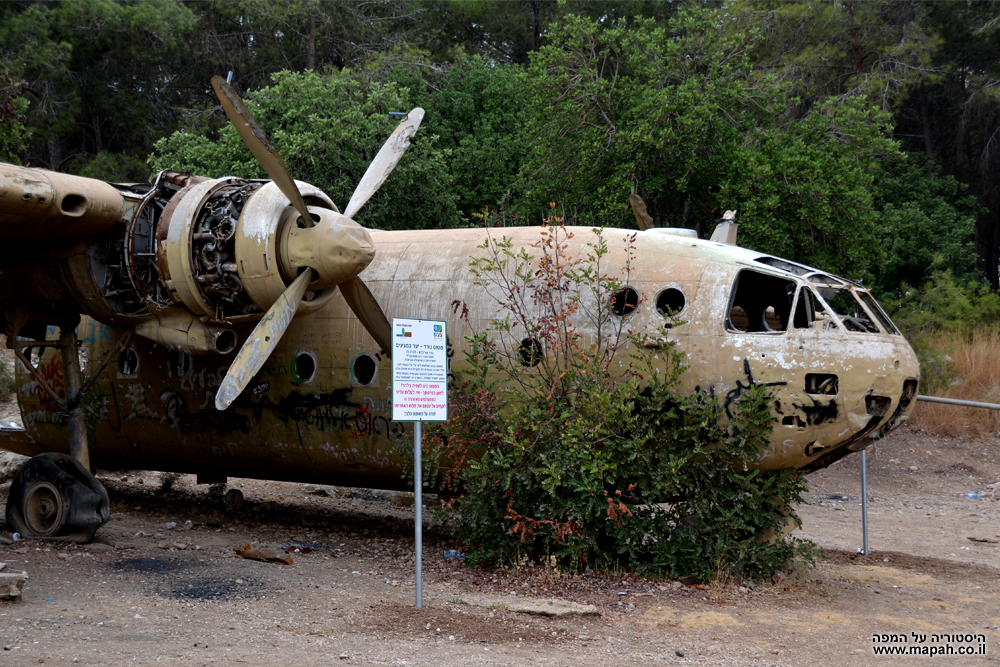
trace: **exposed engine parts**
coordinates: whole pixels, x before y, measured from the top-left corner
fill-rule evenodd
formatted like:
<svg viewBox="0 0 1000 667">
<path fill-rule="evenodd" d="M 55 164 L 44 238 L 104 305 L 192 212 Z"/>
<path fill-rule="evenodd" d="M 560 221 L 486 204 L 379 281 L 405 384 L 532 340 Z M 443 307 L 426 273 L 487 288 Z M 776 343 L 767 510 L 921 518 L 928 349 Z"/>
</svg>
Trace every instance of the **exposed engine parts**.
<svg viewBox="0 0 1000 667">
<path fill-rule="evenodd" d="M 207 316 L 214 322 L 227 322 L 263 312 L 247 292 L 238 267 L 235 240 L 241 214 L 247 202 L 262 184 L 230 178 L 203 181 L 190 185 L 166 206 L 157 227 L 156 260 L 162 282 L 173 301 L 181 303 L 198 316 Z"/>
</svg>

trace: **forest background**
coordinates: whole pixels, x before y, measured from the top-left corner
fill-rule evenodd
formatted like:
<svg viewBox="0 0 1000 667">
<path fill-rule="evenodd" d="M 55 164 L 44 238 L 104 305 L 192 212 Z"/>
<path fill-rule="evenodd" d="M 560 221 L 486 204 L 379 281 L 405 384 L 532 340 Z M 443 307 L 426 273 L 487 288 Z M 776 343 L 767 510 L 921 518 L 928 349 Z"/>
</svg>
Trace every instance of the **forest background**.
<svg viewBox="0 0 1000 667">
<path fill-rule="evenodd" d="M 707 238 L 725 209 L 738 210 L 741 244 L 860 280 L 876 292 L 914 343 L 923 361 L 925 388 L 982 400 L 1000 401 L 1000 379 L 989 369 L 1000 311 L 1000 3 L 967 1 L 672 2 L 661 0 L 288 0 L 280 3 L 261 0 L 68 0 L 0 3 L 0 160 L 116 181 L 141 181 L 165 167 L 217 175 L 264 176 L 225 118 L 210 87 L 210 77 L 230 73 L 294 174 L 344 202 L 396 121 L 387 113 L 421 106 L 428 112 L 413 147 L 358 221 L 382 229 L 538 224 L 554 200 L 567 223 L 635 228 L 627 196 L 642 195 L 658 226 L 691 227 Z M 991 415 L 978 419 L 983 432 L 1000 431 Z"/>
</svg>

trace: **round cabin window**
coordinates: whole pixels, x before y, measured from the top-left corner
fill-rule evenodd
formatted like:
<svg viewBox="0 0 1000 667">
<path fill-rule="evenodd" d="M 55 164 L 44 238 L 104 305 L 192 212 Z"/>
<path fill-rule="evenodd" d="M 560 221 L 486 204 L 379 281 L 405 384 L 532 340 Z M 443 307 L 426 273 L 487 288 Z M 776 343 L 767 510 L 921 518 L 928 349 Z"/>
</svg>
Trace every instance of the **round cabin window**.
<svg viewBox="0 0 1000 667">
<path fill-rule="evenodd" d="M 729 316 L 730 324 L 733 329 L 743 332 L 749 331 L 749 316 L 743 308 L 739 306 L 734 306 L 731 310 Z"/>
<path fill-rule="evenodd" d="M 367 385 L 371 383 L 375 376 L 377 369 L 377 364 L 374 358 L 367 354 L 363 354 L 356 358 L 353 363 L 351 369 L 355 381 L 362 385 Z"/>
<path fill-rule="evenodd" d="M 539 340 L 532 338 L 526 338 L 520 342 L 518 349 L 518 360 L 523 366 L 530 367 L 536 366 L 543 359 L 543 350 Z"/>
<path fill-rule="evenodd" d="M 612 295 L 610 306 L 613 313 L 620 317 L 627 316 L 636 310 L 638 304 L 639 296 L 635 290 L 629 287 L 623 287 L 618 290 Z"/>
<path fill-rule="evenodd" d="M 293 361 L 293 376 L 299 383 L 309 383 L 314 379 L 317 366 L 316 361 L 312 354 L 308 352 L 304 352 L 297 355 Z"/>
<path fill-rule="evenodd" d="M 118 364 L 120 372 L 124 375 L 128 376 L 135 375 L 137 372 L 139 363 L 138 356 L 134 348 L 129 348 L 118 355 Z"/>
<path fill-rule="evenodd" d="M 672 316 L 677 314 L 686 306 L 686 299 L 682 291 L 676 288 L 669 288 L 664 290 L 657 296 L 656 303 L 656 308 L 659 313 L 664 316 Z"/>
<path fill-rule="evenodd" d="M 175 378 L 180 379 L 186 376 L 190 370 L 192 365 L 192 357 L 183 351 L 175 350 L 171 350 L 168 355 L 168 364 L 171 375 Z"/>
</svg>

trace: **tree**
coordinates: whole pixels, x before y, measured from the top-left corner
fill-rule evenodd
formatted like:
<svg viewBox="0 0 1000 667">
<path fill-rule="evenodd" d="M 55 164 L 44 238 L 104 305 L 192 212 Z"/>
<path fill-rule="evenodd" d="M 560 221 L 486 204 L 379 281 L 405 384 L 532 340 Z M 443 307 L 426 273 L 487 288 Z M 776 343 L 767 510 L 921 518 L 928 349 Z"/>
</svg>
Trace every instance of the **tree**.
<svg viewBox="0 0 1000 667">
<path fill-rule="evenodd" d="M 605 225 L 632 226 L 627 204 L 630 191 L 638 191 L 661 226 L 693 227 L 708 235 L 723 210 L 739 209 L 743 244 L 858 277 L 868 275 L 877 256 L 871 168 L 879 155 L 895 153 L 896 147 L 887 135 L 887 115 L 858 98 L 821 104 L 800 119 L 789 117 L 798 100 L 789 97 L 789 87 L 770 76 L 757 80 L 747 54 L 754 43 L 755 35 L 728 29 L 712 11 L 696 10 L 682 12 L 665 26 L 645 19 L 611 25 L 571 16 L 549 35 L 550 43 L 533 56 L 526 85 L 534 150 L 525 168 L 524 208 L 555 199 L 563 203 L 568 220 Z"/>
<path fill-rule="evenodd" d="M 883 256 L 876 274 L 875 287 L 884 293 L 897 293 L 903 284 L 921 286 L 935 273 L 946 272 L 963 283 L 978 280 L 980 275 L 976 268 L 974 238 L 976 218 L 982 208 L 977 199 L 967 193 L 968 188 L 953 177 L 940 175 L 941 168 L 929 157 L 921 153 L 904 153 L 895 158 L 883 161 L 879 172 L 875 204 L 879 212 L 879 226 L 884 232 L 881 245 Z"/>
<path fill-rule="evenodd" d="M 374 156 L 398 123 L 387 112 L 410 108 L 407 91 L 392 84 L 365 83 L 355 78 L 349 70 L 332 70 L 323 74 L 282 72 L 275 74 L 269 87 L 246 94 L 245 101 L 277 147 L 293 176 L 323 189 L 338 205 L 345 205 Z M 412 229 L 453 227 L 459 222 L 444 152 L 436 148 L 436 137 L 421 130 L 387 182 L 357 216 L 359 222 L 378 229 Z M 154 170 L 179 169 L 211 176 L 267 177 L 231 125 L 222 127 L 217 142 L 203 135 L 180 131 L 157 142 L 150 163 Z"/>
<path fill-rule="evenodd" d="M 24 116 L 28 103 L 21 95 L 22 84 L 11 70 L 7 56 L 3 56 L 0 60 L 0 161 L 17 164 L 20 162 L 20 156 L 26 148 L 27 141 L 27 131 L 24 125 Z"/>
<path fill-rule="evenodd" d="M 110 0 L 69 1 L 58 3 L 7 4 L 0 9 L 0 46 L 11 51 L 28 84 L 25 93 L 30 102 L 27 118 L 33 137 L 27 161 L 60 171 L 76 156 L 78 169 L 85 166 L 89 158 L 103 152 L 141 154 L 150 148 L 154 139 L 177 121 L 177 110 L 186 104 L 195 73 L 189 47 L 197 19 L 178 1 L 121 3 Z"/>
<path fill-rule="evenodd" d="M 529 150 L 529 138 L 526 131 L 528 111 L 520 101 L 521 70 L 514 65 L 493 63 L 479 56 L 460 59 L 439 69 L 432 78 L 424 75 L 416 81 L 400 68 L 389 77 L 415 92 L 415 102 L 427 110 L 425 130 L 440 137 L 436 144 L 450 152 L 447 165 L 453 179 L 452 187 L 460 214 L 464 220 L 470 220 L 485 207 L 496 207 L 517 188 L 518 176 Z"/>
<path fill-rule="evenodd" d="M 1000 94 L 996 82 L 1000 76 L 1000 5 L 988 2 L 921 2 L 914 0 L 881 0 L 874 2 L 737 2 L 726 5 L 733 31 L 748 23 L 760 27 L 762 38 L 751 52 L 760 76 L 775 75 L 787 82 L 803 101 L 799 114 L 826 99 L 865 95 L 893 114 L 894 135 L 906 151 L 925 153 L 941 166 L 941 173 L 969 185 L 968 193 L 978 198 L 981 205 L 977 214 L 975 241 L 978 269 L 996 289 L 1000 284 L 1000 189 L 995 187 L 1000 174 L 1000 137 L 994 133 L 1000 113 Z"/>
</svg>

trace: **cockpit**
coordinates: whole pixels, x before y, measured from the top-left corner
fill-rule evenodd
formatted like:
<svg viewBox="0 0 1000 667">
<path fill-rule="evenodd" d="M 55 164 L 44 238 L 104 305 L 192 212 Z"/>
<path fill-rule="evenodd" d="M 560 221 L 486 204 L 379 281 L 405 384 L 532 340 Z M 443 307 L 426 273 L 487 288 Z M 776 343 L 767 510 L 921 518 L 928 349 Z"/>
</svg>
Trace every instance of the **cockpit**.
<svg viewBox="0 0 1000 667">
<path fill-rule="evenodd" d="M 787 278 L 747 268 L 738 273 L 732 290 L 726 324 L 727 330 L 736 333 L 781 334 L 790 328 L 797 329 L 842 330 L 848 332 L 899 335 L 901 334 L 869 292 L 856 283 L 773 257 L 761 257 L 757 261 L 795 275 Z"/>
</svg>

